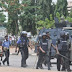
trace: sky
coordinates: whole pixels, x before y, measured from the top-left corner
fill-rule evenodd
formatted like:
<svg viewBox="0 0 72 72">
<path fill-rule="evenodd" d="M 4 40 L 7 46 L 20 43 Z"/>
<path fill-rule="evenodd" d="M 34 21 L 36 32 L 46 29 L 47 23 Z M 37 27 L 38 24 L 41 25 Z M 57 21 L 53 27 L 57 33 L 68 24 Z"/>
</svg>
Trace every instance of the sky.
<svg viewBox="0 0 72 72">
<path fill-rule="evenodd" d="M 54 0 L 52 1 L 56 3 L 57 1 L 58 0 Z M 66 0 L 68 1 L 72 1 L 72 0 Z"/>
<path fill-rule="evenodd" d="M 53 0 L 53 2 L 57 2 L 57 0 Z"/>
</svg>

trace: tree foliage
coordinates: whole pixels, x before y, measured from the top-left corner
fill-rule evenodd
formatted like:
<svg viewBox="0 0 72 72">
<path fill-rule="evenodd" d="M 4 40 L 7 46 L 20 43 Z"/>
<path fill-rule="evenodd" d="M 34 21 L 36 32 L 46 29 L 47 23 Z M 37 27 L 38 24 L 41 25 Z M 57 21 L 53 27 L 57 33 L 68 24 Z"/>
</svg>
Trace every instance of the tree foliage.
<svg viewBox="0 0 72 72">
<path fill-rule="evenodd" d="M 0 0 L 0 7 L 3 9 L 1 10 L 0 11 L 1 12 L 8 12 L 8 23 L 6 25 L 7 28 L 9 33 L 16 34 L 19 32 L 19 26 L 21 26 L 22 30 L 31 31 L 33 35 L 35 35 L 38 28 L 39 29 L 40 29 L 44 27 L 47 28 L 53 28 L 55 27 L 54 22 L 55 24 L 54 20 L 54 16 L 58 18 L 60 23 L 61 16 L 65 16 L 66 17 L 65 20 L 68 20 L 70 23 L 72 20 L 72 10 L 70 13 L 70 17 L 68 16 L 67 5 L 67 0 L 57 0 L 57 4 L 55 5 L 56 4 L 52 3 L 52 0 Z M 0 22 L 4 22 L 5 20 L 5 16 L 1 13 L 0 14 Z"/>
<path fill-rule="evenodd" d="M 30 31 L 31 31 L 33 35 L 36 34 L 36 22 L 35 11 L 36 5 L 35 7 L 34 1 L 28 0 L 23 0 L 22 3 L 22 4 L 26 6 L 22 8 L 21 13 L 19 18 L 20 22 L 20 26 L 21 25 L 23 30 Z"/>
<path fill-rule="evenodd" d="M 39 13 L 44 16 L 43 17 L 42 19 L 44 20 L 45 18 L 49 18 L 49 15 L 52 14 L 52 4 L 51 6 L 52 0 L 38 0 L 38 4 L 40 7 L 39 11 L 41 11 Z"/>
<path fill-rule="evenodd" d="M 50 21 L 47 17 L 45 20 L 41 20 L 37 22 L 37 27 L 39 30 L 43 28 L 44 27 L 48 29 L 50 28 L 54 28 L 55 27 L 55 23 L 54 25 L 55 21 L 53 19 L 52 14 L 50 14 Z"/>
<path fill-rule="evenodd" d="M 5 23 L 4 22 L 6 19 L 4 14 L 2 13 L 0 13 L 0 23 L 1 25 Z"/>
<path fill-rule="evenodd" d="M 55 13 L 58 12 L 61 14 L 59 15 L 64 15 L 66 17 L 68 15 L 67 6 L 67 0 L 57 0 L 56 9 L 55 8 Z"/>
<path fill-rule="evenodd" d="M 20 0 L 1 0 L 0 2 L 2 10 L 3 11 L 8 12 L 8 22 L 6 26 L 7 26 L 8 32 L 13 34 L 17 34 L 18 29 L 17 25 L 18 27 L 18 13 L 20 9 L 18 8 L 20 8 L 19 1 Z M 17 29 L 16 30 L 16 28 L 17 28 Z"/>
</svg>

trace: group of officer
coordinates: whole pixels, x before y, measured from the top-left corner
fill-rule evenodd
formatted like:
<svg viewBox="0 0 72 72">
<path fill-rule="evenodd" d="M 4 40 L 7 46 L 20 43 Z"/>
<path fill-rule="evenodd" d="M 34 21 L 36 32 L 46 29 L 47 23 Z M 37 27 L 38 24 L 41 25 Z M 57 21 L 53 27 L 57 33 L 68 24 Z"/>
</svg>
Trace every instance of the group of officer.
<svg viewBox="0 0 72 72">
<path fill-rule="evenodd" d="M 51 55 L 51 46 L 55 49 L 57 53 L 56 52 L 57 56 L 57 70 L 60 71 L 60 70 L 65 71 L 65 70 L 70 71 L 71 71 L 70 68 L 70 54 L 71 42 L 69 38 L 69 33 L 64 31 L 61 31 L 60 34 L 60 38 L 58 38 L 56 42 L 56 46 L 53 45 L 52 40 L 50 37 L 50 36 L 49 32 L 44 33 L 41 35 L 39 35 L 39 39 L 37 48 L 38 52 L 37 50 L 38 56 L 38 60 L 37 64 L 36 69 L 40 69 L 38 68 L 42 69 L 43 68 L 42 66 L 43 62 L 46 66 L 47 63 L 48 69 L 49 70 L 51 70 L 50 66 L 51 68 L 51 61 L 50 63 Z M 61 68 L 61 63 L 62 65 L 62 70 Z"/>
<path fill-rule="evenodd" d="M 38 51 L 39 55 L 37 64 L 36 69 L 41 68 L 43 67 L 41 67 L 42 65 L 41 64 L 43 60 L 44 59 L 45 59 L 45 63 L 46 62 L 48 66 L 48 70 L 52 70 L 50 68 L 50 58 L 51 60 L 50 55 L 50 49 L 52 45 L 55 50 L 56 48 L 57 53 L 58 52 L 57 48 L 52 44 L 52 40 L 50 39 L 49 32 L 47 32 L 42 34 L 42 38 L 39 43 L 38 47 Z"/>
<path fill-rule="evenodd" d="M 38 52 L 38 60 L 37 64 L 36 69 L 42 68 L 42 65 L 43 63 L 48 66 L 48 70 L 51 70 L 51 67 L 50 69 L 51 65 L 51 61 L 50 63 L 51 57 L 51 45 L 56 51 L 58 56 L 57 59 L 57 68 L 59 72 L 61 69 L 60 70 L 61 64 L 62 62 L 62 70 L 67 70 L 70 71 L 70 59 L 69 61 L 70 57 L 70 51 L 71 43 L 69 37 L 69 33 L 64 31 L 61 31 L 60 34 L 60 38 L 57 40 L 56 45 L 56 46 L 53 45 L 52 40 L 50 37 L 50 36 L 49 32 L 44 33 L 41 35 L 39 35 L 39 39 L 37 48 L 38 50 L 37 54 Z M 27 32 L 26 31 L 22 31 L 20 35 L 20 37 L 18 41 L 17 40 L 17 44 L 16 47 L 15 52 L 17 52 L 17 47 L 19 47 L 19 50 L 21 53 L 22 58 L 21 63 L 21 67 L 26 67 L 27 66 L 26 61 L 28 57 L 28 53 L 29 39 L 27 37 Z M 9 52 L 10 40 L 9 42 L 8 37 L 6 34 L 5 39 L 2 44 L 2 49 L 5 54 L 6 58 L 3 60 L 3 64 L 5 64 L 6 60 L 7 62 L 8 67 L 9 65 Z"/>
<path fill-rule="evenodd" d="M 26 31 L 22 31 L 20 35 L 20 37 L 18 41 L 17 42 L 15 52 L 17 52 L 17 46 L 19 48 L 18 51 L 21 52 L 22 59 L 21 62 L 21 67 L 26 67 L 27 66 L 26 61 L 28 57 L 28 51 L 29 41 L 27 37 L 27 32 Z M 9 48 L 11 44 L 9 40 L 8 35 L 7 36 L 6 34 L 5 39 L 2 44 L 2 51 L 5 55 L 5 59 L 2 61 L 3 63 L 4 66 L 6 61 L 7 62 L 7 66 L 9 66 L 9 58 L 10 52 L 10 48 Z"/>
</svg>

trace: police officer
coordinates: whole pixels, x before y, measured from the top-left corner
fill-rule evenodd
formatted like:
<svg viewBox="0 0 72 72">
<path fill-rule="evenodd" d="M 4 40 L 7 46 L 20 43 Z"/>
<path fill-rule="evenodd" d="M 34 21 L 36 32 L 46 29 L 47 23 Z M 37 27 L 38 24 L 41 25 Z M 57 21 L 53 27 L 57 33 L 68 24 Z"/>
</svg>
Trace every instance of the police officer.
<svg viewBox="0 0 72 72">
<path fill-rule="evenodd" d="M 37 56 L 39 53 L 39 46 L 42 40 L 42 35 L 39 35 L 38 38 L 37 50 Z"/>
<path fill-rule="evenodd" d="M 48 63 L 48 55 L 47 57 L 46 53 L 48 50 L 48 43 L 46 39 L 46 33 L 43 33 L 42 38 L 42 42 L 40 44 L 40 49 L 39 47 L 40 50 L 39 55 L 39 59 L 38 60 L 36 69 L 38 69 L 40 66 L 41 62 L 44 56 L 45 57 L 46 57 Z M 50 68 L 47 69 L 50 70 Z"/>
<path fill-rule="evenodd" d="M 52 40 L 51 40 L 49 31 L 46 31 L 46 36 L 47 34 L 46 38 L 48 41 L 48 47 L 50 52 L 49 57 L 49 58 L 51 61 L 51 48 Z M 50 62 L 50 66 L 51 66 L 51 62 Z M 45 62 L 45 64 L 46 64 L 46 63 Z"/>
<path fill-rule="evenodd" d="M 48 42 L 46 38 L 46 33 L 43 33 L 42 36 L 42 41 L 41 41 L 39 49 L 40 49 L 39 56 L 36 68 L 37 70 L 39 68 L 43 58 L 45 58 L 46 62 L 48 66 L 48 70 L 50 70 L 50 62 L 49 55 L 48 46 Z"/>
<path fill-rule="evenodd" d="M 47 34 L 46 38 L 48 42 L 48 46 L 49 54 L 49 59 L 51 60 L 51 47 L 52 47 L 57 51 L 55 52 L 59 53 L 57 48 L 53 45 L 52 40 L 50 36 L 50 35 L 49 31 L 46 31 L 46 36 Z M 51 66 L 51 61 L 50 62 L 50 68 Z"/>
<path fill-rule="evenodd" d="M 71 42 L 69 38 L 69 32 L 65 32 L 65 39 L 67 42 L 67 47 L 68 45 L 66 52 L 65 50 L 65 54 L 63 54 L 67 57 L 62 59 L 64 59 L 62 70 L 64 70 L 71 71 L 70 66 L 70 54 Z"/>
<path fill-rule="evenodd" d="M 26 67 L 27 66 L 26 61 L 28 57 L 28 46 L 27 48 L 29 41 L 27 37 L 27 32 L 26 31 L 22 31 L 21 36 L 19 40 L 17 42 L 16 50 L 14 51 L 17 51 L 17 47 L 18 45 L 21 53 L 22 58 L 21 63 L 21 67 Z"/>
<path fill-rule="evenodd" d="M 63 71 L 67 69 L 67 71 L 70 71 L 69 60 L 65 58 L 66 57 L 69 58 L 69 51 L 70 45 L 68 41 L 67 36 L 65 31 L 61 31 L 60 34 L 60 39 L 58 39 L 57 43 L 57 47 L 60 54 L 59 55 L 57 59 L 57 67 L 58 71 L 60 71 L 61 63 L 61 62 L 63 59 L 62 70 Z M 64 56 L 65 56 L 65 57 L 61 57 Z M 68 38 L 69 38 L 69 37 L 68 36 Z"/>
<path fill-rule="evenodd" d="M 37 50 L 37 56 L 39 56 L 40 48 L 39 50 L 40 44 L 42 41 L 42 35 L 39 35 L 38 38 Z M 40 63 L 40 64 L 39 68 L 42 69 L 43 69 L 42 62 L 43 64 L 44 59 L 45 58 L 43 58 Z"/>
<path fill-rule="evenodd" d="M 3 61 L 3 65 L 5 65 L 6 60 L 7 62 L 7 66 L 9 66 L 9 53 L 10 55 L 9 48 L 10 44 L 11 44 L 9 40 L 8 41 L 8 36 L 6 34 L 5 39 L 2 44 L 2 49 L 5 54 L 5 59 Z"/>
</svg>

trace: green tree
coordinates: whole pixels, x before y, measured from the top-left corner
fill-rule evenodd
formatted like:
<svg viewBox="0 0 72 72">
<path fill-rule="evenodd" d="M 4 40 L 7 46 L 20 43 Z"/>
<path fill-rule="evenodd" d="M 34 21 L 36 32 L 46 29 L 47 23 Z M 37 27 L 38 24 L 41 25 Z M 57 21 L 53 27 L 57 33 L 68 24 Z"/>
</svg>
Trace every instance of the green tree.
<svg viewBox="0 0 72 72">
<path fill-rule="evenodd" d="M 0 13 L 0 23 L 1 25 L 5 23 L 4 22 L 6 19 L 4 14 L 2 13 Z"/>
<path fill-rule="evenodd" d="M 8 22 L 6 26 L 7 26 L 8 32 L 13 34 L 17 34 L 18 30 L 18 13 L 20 9 L 20 7 L 19 0 L 0 0 L 0 5 L 2 6 L 0 6 L 2 9 L 2 11 L 8 12 Z"/>
<path fill-rule="evenodd" d="M 36 34 L 36 20 L 35 11 L 36 5 L 35 7 L 34 1 L 28 0 L 23 0 L 22 3 L 24 6 L 21 11 L 20 19 L 19 17 L 20 23 L 21 25 L 23 30 L 30 31 L 31 31 L 33 35 Z"/>
<path fill-rule="evenodd" d="M 68 15 L 67 6 L 67 0 L 57 0 L 57 6 L 56 4 L 55 15 L 57 11 L 58 12 L 60 13 L 60 15 L 64 15 L 66 17 Z"/>
<path fill-rule="evenodd" d="M 53 19 L 52 14 L 50 14 L 50 19 L 46 18 L 45 20 L 41 20 L 37 22 L 37 25 L 39 26 L 37 26 L 39 30 L 43 28 L 44 27 L 48 29 L 51 28 L 55 28 L 55 23 L 54 25 L 55 21 Z"/>
<path fill-rule="evenodd" d="M 39 5 L 38 3 L 39 7 L 40 5 L 40 10 L 39 8 L 40 12 L 39 13 L 44 16 L 43 17 L 42 19 L 44 20 L 45 18 L 49 18 L 49 15 L 52 14 L 52 10 L 51 12 L 52 7 L 51 2 L 52 4 L 52 0 L 38 0 Z"/>
<path fill-rule="evenodd" d="M 72 23 L 72 18 L 68 16 L 67 16 L 65 20 L 67 20 L 67 21 Z"/>
<path fill-rule="evenodd" d="M 61 19 L 59 12 L 57 12 L 56 15 L 57 19 L 58 17 L 59 23 Z"/>
<path fill-rule="evenodd" d="M 72 17 L 72 10 L 71 8 L 70 15 L 68 16 Z"/>
</svg>

